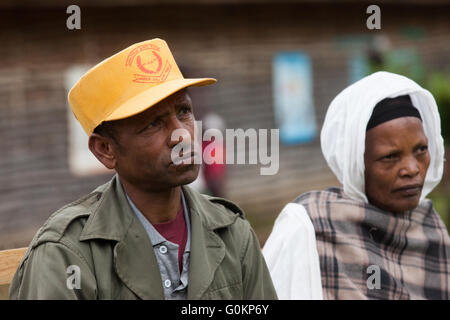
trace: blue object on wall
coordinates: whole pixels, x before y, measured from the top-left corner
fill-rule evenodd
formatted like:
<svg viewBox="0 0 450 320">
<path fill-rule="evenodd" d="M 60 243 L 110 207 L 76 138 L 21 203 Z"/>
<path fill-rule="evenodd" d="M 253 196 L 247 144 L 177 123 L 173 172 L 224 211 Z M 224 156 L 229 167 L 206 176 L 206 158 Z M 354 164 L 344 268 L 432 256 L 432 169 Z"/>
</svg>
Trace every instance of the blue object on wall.
<svg viewBox="0 0 450 320">
<path fill-rule="evenodd" d="M 306 143 L 312 141 L 316 137 L 317 132 L 314 105 L 313 102 L 313 86 L 311 61 L 307 54 L 299 52 L 281 52 L 276 54 L 273 60 L 273 89 L 275 120 L 280 130 L 280 139 L 283 144 L 293 144 Z"/>
<path fill-rule="evenodd" d="M 350 84 L 352 84 L 366 76 L 370 73 L 370 69 L 369 62 L 367 58 L 367 57 L 360 53 L 359 54 L 355 54 L 350 57 L 349 64 L 349 80 Z"/>
</svg>

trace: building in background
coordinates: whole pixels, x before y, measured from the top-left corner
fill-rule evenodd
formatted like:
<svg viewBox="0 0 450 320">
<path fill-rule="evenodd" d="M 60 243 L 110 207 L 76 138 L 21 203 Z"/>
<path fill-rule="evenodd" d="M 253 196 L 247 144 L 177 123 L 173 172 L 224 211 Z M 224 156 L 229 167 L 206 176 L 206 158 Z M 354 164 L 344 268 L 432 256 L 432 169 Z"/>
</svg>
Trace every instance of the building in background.
<svg viewBox="0 0 450 320">
<path fill-rule="evenodd" d="M 76 133 L 76 124 L 67 105 L 67 90 L 83 70 L 133 43 L 157 37 L 165 39 L 180 65 L 189 67 L 189 77 L 208 76 L 218 78 L 218 83 L 212 86 L 190 89 L 196 112 L 212 111 L 223 118 L 227 128 L 276 129 L 274 110 L 273 62 L 276 55 L 283 52 L 300 52 L 307 55 L 311 66 L 312 98 L 318 133 L 331 100 L 340 90 L 366 73 L 365 59 L 373 47 L 383 50 L 402 49 L 413 50 L 425 70 L 434 71 L 448 70 L 450 61 L 450 26 L 448 1 L 415 0 L 412 4 L 392 0 L 379 1 L 381 10 L 381 30 L 368 30 L 366 25 L 368 1 L 287 1 L 253 0 L 231 1 L 219 0 L 115 1 L 114 5 L 104 0 L 76 1 L 81 9 L 81 30 L 67 30 L 66 25 L 66 8 L 71 1 L 43 0 L 37 5 L 30 1 L 0 3 L 1 60 L 0 67 L 0 249 L 26 246 L 37 230 L 55 210 L 89 192 L 111 178 L 111 173 L 90 162 L 85 163 L 87 146 L 83 147 L 83 137 Z M 300 144 L 280 144 L 279 172 L 275 175 L 261 176 L 259 165 L 231 165 L 227 166 L 226 196 L 243 207 L 263 244 L 271 230 L 273 222 L 283 206 L 302 192 L 338 184 L 323 158 L 318 134 L 312 141 Z"/>
</svg>

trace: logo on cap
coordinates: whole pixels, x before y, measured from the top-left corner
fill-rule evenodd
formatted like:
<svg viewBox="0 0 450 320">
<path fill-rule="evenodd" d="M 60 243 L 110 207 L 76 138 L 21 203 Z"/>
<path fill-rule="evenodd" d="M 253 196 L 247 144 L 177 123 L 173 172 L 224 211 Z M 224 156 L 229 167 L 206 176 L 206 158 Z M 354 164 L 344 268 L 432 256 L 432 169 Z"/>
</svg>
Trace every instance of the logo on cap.
<svg viewBox="0 0 450 320">
<path fill-rule="evenodd" d="M 171 69 L 171 65 L 166 58 L 165 62 L 161 57 L 160 48 L 153 44 L 143 44 L 133 49 L 129 54 L 126 60 L 125 66 L 130 67 L 135 66 L 138 73 L 133 73 L 134 77 L 133 82 L 142 83 L 159 83 L 165 81 L 169 74 Z"/>
</svg>

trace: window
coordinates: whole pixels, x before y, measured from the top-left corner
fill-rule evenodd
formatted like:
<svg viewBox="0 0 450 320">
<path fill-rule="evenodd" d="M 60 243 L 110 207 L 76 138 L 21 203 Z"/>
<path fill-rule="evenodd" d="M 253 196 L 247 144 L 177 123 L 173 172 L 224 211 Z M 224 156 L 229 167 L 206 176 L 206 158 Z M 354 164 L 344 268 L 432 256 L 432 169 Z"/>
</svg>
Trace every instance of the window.
<svg viewBox="0 0 450 320">
<path fill-rule="evenodd" d="M 80 176 L 109 173 L 113 171 L 104 167 L 91 152 L 88 147 L 88 137 L 82 127 L 73 114 L 67 101 L 68 138 L 69 147 L 68 150 L 68 163 L 70 171 L 75 175 Z M 72 87 L 90 67 L 83 65 L 78 65 L 70 68 L 66 71 L 64 77 L 66 93 L 68 93 Z"/>
</svg>

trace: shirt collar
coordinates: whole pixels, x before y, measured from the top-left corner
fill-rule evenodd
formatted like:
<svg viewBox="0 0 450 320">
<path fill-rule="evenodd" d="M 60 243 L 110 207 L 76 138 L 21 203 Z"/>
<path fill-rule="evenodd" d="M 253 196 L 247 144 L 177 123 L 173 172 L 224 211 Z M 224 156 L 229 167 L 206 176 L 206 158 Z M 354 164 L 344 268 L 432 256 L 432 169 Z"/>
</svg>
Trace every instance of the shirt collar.
<svg viewBox="0 0 450 320">
<path fill-rule="evenodd" d="M 140 221 L 144 227 L 149 237 L 153 247 L 158 245 L 167 241 L 154 227 L 147 219 L 143 214 L 135 205 L 129 197 L 125 191 L 126 197 L 133 211 Z M 181 189 L 181 196 L 182 200 L 183 212 L 185 219 L 188 233 L 187 240 L 185 248 L 185 252 L 190 252 L 190 222 L 188 209 L 184 195 Z"/>
</svg>

